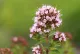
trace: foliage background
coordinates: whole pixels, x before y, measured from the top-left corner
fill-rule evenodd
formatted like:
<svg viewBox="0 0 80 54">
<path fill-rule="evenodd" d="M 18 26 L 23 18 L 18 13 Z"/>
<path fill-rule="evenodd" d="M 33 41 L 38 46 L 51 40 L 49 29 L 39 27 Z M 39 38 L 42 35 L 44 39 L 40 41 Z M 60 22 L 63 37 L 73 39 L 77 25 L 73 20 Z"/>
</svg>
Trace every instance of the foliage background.
<svg viewBox="0 0 80 54">
<path fill-rule="evenodd" d="M 22 36 L 26 38 L 29 43 L 30 47 L 33 43 L 36 43 L 31 39 L 29 37 L 29 28 L 32 26 L 33 22 L 32 20 L 35 15 L 35 11 L 44 4 L 51 5 L 58 8 L 60 10 L 61 10 L 62 15 L 63 23 L 59 30 L 65 32 L 70 32 L 73 36 L 73 42 L 79 46 L 80 46 L 80 0 L 0 0 L 0 48 L 5 47 L 9 47 L 11 42 L 10 39 L 11 37 L 16 36 Z"/>
</svg>

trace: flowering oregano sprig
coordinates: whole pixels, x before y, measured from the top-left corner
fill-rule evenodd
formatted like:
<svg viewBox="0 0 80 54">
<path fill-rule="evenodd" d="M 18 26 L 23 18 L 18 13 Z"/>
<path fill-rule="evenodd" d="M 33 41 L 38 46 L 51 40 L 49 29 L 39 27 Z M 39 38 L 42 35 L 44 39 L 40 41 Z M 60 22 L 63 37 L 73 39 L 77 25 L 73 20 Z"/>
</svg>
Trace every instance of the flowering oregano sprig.
<svg viewBox="0 0 80 54">
<path fill-rule="evenodd" d="M 39 43 L 36 45 L 38 46 L 33 47 L 33 51 L 32 49 L 33 53 L 34 54 L 46 54 L 44 53 L 49 54 L 49 51 L 52 50 L 53 47 L 53 51 L 56 47 L 54 46 L 59 46 L 61 42 L 65 42 L 67 38 L 66 39 L 66 34 L 62 32 L 57 31 L 56 33 L 56 28 L 58 28 L 62 23 L 62 19 L 59 17 L 61 16 L 60 11 L 56 9 L 56 8 L 49 5 L 44 5 L 36 11 L 36 16 L 34 18 L 34 23 L 32 27 L 30 29 L 30 38 L 34 38 L 35 36 L 36 40 L 38 38 L 36 37 L 37 35 L 40 40 L 40 41 L 38 41 Z M 44 42 L 41 42 L 42 41 L 44 40 L 48 41 L 48 43 L 46 43 L 45 47 L 43 43 Z M 52 33 L 54 34 L 50 36 L 51 31 L 55 31 Z M 47 38 L 42 38 L 45 37 Z"/>
<path fill-rule="evenodd" d="M 39 11 L 36 11 L 36 16 L 34 18 L 34 23 L 32 27 L 30 29 L 30 34 L 31 32 L 30 37 L 31 37 L 37 33 L 40 34 L 47 33 L 51 32 L 49 31 L 52 30 L 60 26 L 62 22 L 62 19 L 60 19 L 61 13 L 60 15 L 60 11 L 55 8 L 51 6 L 47 6 L 46 5 L 42 6 L 42 7 L 37 10 Z"/>
<path fill-rule="evenodd" d="M 42 50 L 40 46 L 38 45 L 34 47 L 31 48 L 33 48 L 32 52 L 34 53 L 32 54 L 42 54 Z"/>
<path fill-rule="evenodd" d="M 15 37 L 11 38 L 12 44 L 11 45 L 11 49 L 13 53 L 14 54 L 27 54 L 29 52 L 26 51 L 28 47 L 28 43 L 24 37 L 18 36 L 20 37 Z M 15 50 L 15 51 L 14 52 L 14 50 Z M 19 52 L 18 53 L 18 51 L 19 51 Z"/>
<path fill-rule="evenodd" d="M 61 42 L 62 41 L 66 41 L 66 37 L 65 33 L 61 32 L 57 32 L 59 31 L 55 32 L 54 37 L 53 35 L 53 40 L 59 40 Z"/>
</svg>

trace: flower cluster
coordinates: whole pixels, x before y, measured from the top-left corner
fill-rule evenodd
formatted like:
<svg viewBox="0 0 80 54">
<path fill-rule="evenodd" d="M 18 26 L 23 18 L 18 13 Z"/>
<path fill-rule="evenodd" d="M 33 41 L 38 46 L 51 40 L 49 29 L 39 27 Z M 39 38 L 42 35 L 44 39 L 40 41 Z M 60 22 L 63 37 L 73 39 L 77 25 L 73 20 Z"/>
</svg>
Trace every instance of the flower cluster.
<svg viewBox="0 0 80 54">
<path fill-rule="evenodd" d="M 33 47 L 33 51 L 32 49 L 33 54 L 42 54 L 42 51 L 39 45 L 35 46 L 37 47 Z"/>
<path fill-rule="evenodd" d="M 30 37 L 31 37 L 36 33 L 42 34 L 45 33 L 49 33 L 51 29 L 52 30 L 55 29 L 55 28 L 60 26 L 62 22 L 62 19 L 60 19 L 61 14 L 60 16 L 60 11 L 53 7 L 48 5 L 49 6 L 45 5 L 38 9 L 37 13 L 36 11 L 36 16 L 34 18 L 34 23 L 32 27 L 31 29 L 30 27 L 30 34 L 31 32 Z"/>
<path fill-rule="evenodd" d="M 57 32 L 56 31 L 53 37 L 53 40 L 59 40 L 61 42 L 62 41 L 66 41 L 66 37 L 65 33 Z"/>
<path fill-rule="evenodd" d="M 13 43 L 20 43 L 24 46 L 28 46 L 28 43 L 25 38 L 21 37 L 14 37 L 11 39 Z"/>
<path fill-rule="evenodd" d="M 14 54 L 12 53 L 10 48 L 0 48 L 0 54 Z"/>
</svg>

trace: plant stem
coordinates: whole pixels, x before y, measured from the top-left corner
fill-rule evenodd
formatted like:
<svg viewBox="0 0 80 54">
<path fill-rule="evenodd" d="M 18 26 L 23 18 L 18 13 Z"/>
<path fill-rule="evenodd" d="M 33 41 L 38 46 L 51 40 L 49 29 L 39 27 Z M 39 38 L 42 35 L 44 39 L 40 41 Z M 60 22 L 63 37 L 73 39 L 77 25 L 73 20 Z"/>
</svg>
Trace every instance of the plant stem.
<svg viewBox="0 0 80 54">
<path fill-rule="evenodd" d="M 48 41 L 49 37 L 48 38 L 49 34 L 47 34 L 46 37 L 46 44 L 50 43 L 49 42 L 49 39 Z M 46 52 L 46 54 L 49 54 L 49 51 L 47 47 Z"/>
<path fill-rule="evenodd" d="M 49 54 L 49 50 L 47 48 L 46 50 L 46 54 Z"/>
</svg>

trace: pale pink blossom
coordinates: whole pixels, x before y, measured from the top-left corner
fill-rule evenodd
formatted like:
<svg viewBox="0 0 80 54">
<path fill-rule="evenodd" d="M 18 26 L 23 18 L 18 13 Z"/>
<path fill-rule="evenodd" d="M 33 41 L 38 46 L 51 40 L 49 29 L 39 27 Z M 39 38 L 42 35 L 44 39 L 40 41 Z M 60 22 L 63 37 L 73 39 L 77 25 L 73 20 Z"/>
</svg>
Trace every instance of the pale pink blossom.
<svg viewBox="0 0 80 54">
<path fill-rule="evenodd" d="M 30 27 L 30 32 L 35 32 L 36 31 L 36 27 L 34 25 L 31 29 Z"/>
<path fill-rule="evenodd" d="M 58 37 L 59 33 L 60 32 L 55 32 L 54 36 L 55 34 L 55 38 L 58 38 L 59 36 Z"/>
<path fill-rule="evenodd" d="M 15 42 L 19 41 L 18 40 L 18 37 L 14 37 L 11 39 Z"/>
<path fill-rule="evenodd" d="M 39 15 L 41 13 L 38 11 L 37 10 L 36 15 Z"/>
<path fill-rule="evenodd" d="M 43 31 L 46 33 L 50 32 L 50 29 L 48 29 Z"/>
<path fill-rule="evenodd" d="M 49 5 L 45 7 L 48 9 L 53 8 Z"/>
<path fill-rule="evenodd" d="M 61 19 L 57 18 L 56 19 L 57 22 L 56 25 L 58 27 L 61 25 L 62 21 Z"/>
<path fill-rule="evenodd" d="M 34 47 L 32 47 L 32 50 L 33 54 L 41 54 L 41 49 L 39 45 L 38 45 Z"/>
<path fill-rule="evenodd" d="M 42 21 L 45 23 L 48 21 L 45 19 Z"/>
<path fill-rule="evenodd" d="M 45 17 L 47 18 L 45 19 L 50 20 L 50 17 L 48 16 Z"/>
<path fill-rule="evenodd" d="M 39 21 L 38 20 L 41 18 L 39 17 L 35 17 L 34 20 L 35 23 Z"/>
<path fill-rule="evenodd" d="M 54 24 L 51 25 L 52 29 L 56 29 L 55 28 Z"/>
<path fill-rule="evenodd" d="M 64 36 L 67 36 L 63 33 L 60 34 L 60 35 L 64 42 L 65 40 L 66 42 L 66 37 Z"/>
<path fill-rule="evenodd" d="M 34 23 L 31 29 L 30 30 L 31 34 L 34 34 L 32 35 L 37 34 L 42 34 L 47 32 L 47 33 L 51 32 L 49 31 L 52 30 L 60 26 L 62 22 L 61 18 L 60 20 L 61 13 L 60 15 L 60 11 L 53 7 L 49 5 L 44 5 L 38 9 L 36 13 L 36 16 L 34 18 Z M 49 30 L 48 31 L 48 29 L 49 29 Z"/>
<path fill-rule="evenodd" d="M 37 32 L 40 32 L 41 30 L 41 28 L 37 28 Z"/>
<path fill-rule="evenodd" d="M 54 13 L 57 13 L 56 8 L 54 8 Z"/>
<path fill-rule="evenodd" d="M 50 8 L 49 12 L 52 13 L 54 10 L 54 8 Z"/>
<path fill-rule="evenodd" d="M 58 39 L 61 43 L 61 41 L 66 41 L 66 37 L 65 33 L 61 32 L 55 32 L 54 37 L 54 39 Z"/>
<path fill-rule="evenodd" d="M 45 14 L 48 14 L 48 10 L 45 10 Z"/>
<path fill-rule="evenodd" d="M 32 38 L 33 34 L 30 34 L 30 38 Z"/>
<path fill-rule="evenodd" d="M 54 21 L 55 17 L 54 16 L 51 17 Z"/>
</svg>

